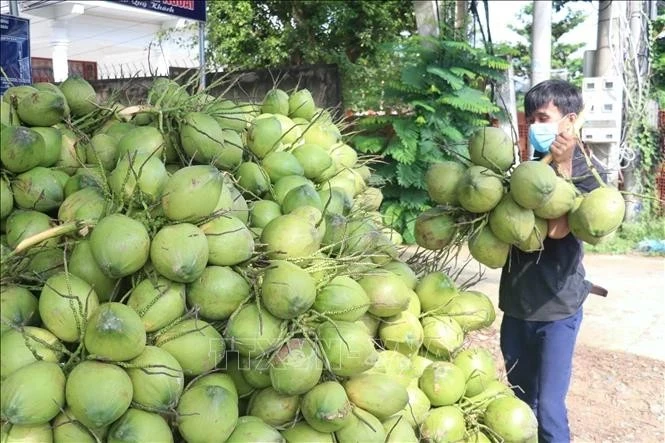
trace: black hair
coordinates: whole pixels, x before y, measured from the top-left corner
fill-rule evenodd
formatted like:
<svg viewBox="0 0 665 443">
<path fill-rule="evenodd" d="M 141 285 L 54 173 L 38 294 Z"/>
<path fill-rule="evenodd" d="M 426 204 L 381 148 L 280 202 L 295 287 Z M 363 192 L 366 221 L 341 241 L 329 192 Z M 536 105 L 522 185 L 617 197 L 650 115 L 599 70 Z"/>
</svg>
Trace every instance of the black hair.
<svg viewBox="0 0 665 443">
<path fill-rule="evenodd" d="M 557 107 L 563 116 L 573 113 L 579 114 L 583 108 L 583 101 L 580 89 L 568 82 L 563 80 L 554 79 L 541 82 L 530 89 L 526 94 L 524 99 L 525 109 L 525 115 L 528 117 L 532 116 L 536 111 L 552 102 L 555 107 Z"/>
</svg>

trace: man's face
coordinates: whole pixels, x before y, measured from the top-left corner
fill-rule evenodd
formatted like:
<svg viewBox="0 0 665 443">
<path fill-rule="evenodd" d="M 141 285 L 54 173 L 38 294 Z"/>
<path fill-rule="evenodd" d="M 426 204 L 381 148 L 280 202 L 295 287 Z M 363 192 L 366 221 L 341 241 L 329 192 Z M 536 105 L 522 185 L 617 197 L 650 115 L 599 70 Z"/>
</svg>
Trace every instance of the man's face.
<svg viewBox="0 0 665 443">
<path fill-rule="evenodd" d="M 559 123 L 558 132 L 560 133 L 571 129 L 571 127 L 577 117 L 576 114 L 569 114 L 565 116 L 561 114 L 560 110 L 550 101 L 548 104 L 538 109 L 531 115 L 527 117 L 527 122 L 529 125 L 535 123 Z"/>
</svg>

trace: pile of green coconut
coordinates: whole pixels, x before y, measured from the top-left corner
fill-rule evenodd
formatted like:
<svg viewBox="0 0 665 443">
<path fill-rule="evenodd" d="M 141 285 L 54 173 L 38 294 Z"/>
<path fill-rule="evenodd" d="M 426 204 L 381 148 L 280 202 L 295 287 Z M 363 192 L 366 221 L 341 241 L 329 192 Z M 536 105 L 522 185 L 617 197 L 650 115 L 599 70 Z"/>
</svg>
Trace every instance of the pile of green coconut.
<svg viewBox="0 0 665 443">
<path fill-rule="evenodd" d="M 513 395 L 489 350 L 467 344 L 472 333 L 493 324 L 495 309 L 486 295 L 459 285 L 435 263 L 421 263 L 406 254 L 396 233 L 380 221 L 381 190 L 368 186 L 372 165 L 345 142 L 344 124 L 316 105 L 309 90 L 270 90 L 260 103 L 235 102 L 162 77 L 153 81 L 146 102 L 125 106 L 113 101 L 98 103 L 94 89 L 82 78 L 71 77 L 59 85 L 44 83 L 10 88 L 1 100 L 1 173 L 0 359 L 2 442 L 362 442 L 535 441 L 537 422 L 529 407 Z M 477 187 L 487 180 L 502 183 L 487 166 L 458 172 Z M 495 187 L 496 200 L 504 194 L 502 186 Z"/>
<path fill-rule="evenodd" d="M 599 182 L 599 187 L 588 193 L 581 193 L 570 178 L 557 174 L 556 169 L 545 160 L 530 160 L 519 163 L 516 159 L 513 140 L 501 128 L 486 127 L 476 130 L 468 140 L 468 156 L 458 156 L 453 160 L 438 162 L 429 168 L 426 175 L 427 190 L 431 198 L 437 205 L 421 214 L 416 221 L 415 234 L 418 245 L 431 250 L 439 250 L 455 243 L 467 242 L 470 254 L 479 262 L 491 268 L 500 268 L 506 264 L 512 245 L 525 252 L 537 253 L 543 249 L 543 243 L 548 234 L 548 221 L 566 217 L 572 234 L 582 241 L 595 245 L 613 235 L 624 220 L 625 202 L 620 192 L 604 183 L 591 160 L 585 153 L 590 175 Z"/>
</svg>

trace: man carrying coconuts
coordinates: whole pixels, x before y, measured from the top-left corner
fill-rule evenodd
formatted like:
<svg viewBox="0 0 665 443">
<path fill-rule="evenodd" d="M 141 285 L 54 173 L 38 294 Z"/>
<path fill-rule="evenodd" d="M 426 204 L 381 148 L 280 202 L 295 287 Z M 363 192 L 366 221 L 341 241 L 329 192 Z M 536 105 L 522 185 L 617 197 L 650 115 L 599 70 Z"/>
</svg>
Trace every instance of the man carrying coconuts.
<svg viewBox="0 0 665 443">
<path fill-rule="evenodd" d="M 499 306 L 504 313 L 501 329 L 501 347 L 509 380 L 519 398 L 531 406 L 538 420 L 540 442 L 561 443 L 571 441 L 565 401 L 570 382 L 574 347 L 582 318 L 582 305 L 593 286 L 586 279 L 582 263 L 583 253 L 582 241 L 572 235 L 566 214 L 547 220 L 547 232 L 540 251 L 524 252 L 514 246 L 502 271 L 500 285 Z M 534 160 L 549 161 L 557 174 L 568 180 L 582 193 L 588 193 L 600 185 L 588 164 L 602 173 L 602 166 L 594 161 L 577 136 L 583 104 L 580 90 L 568 82 L 557 80 L 547 80 L 536 85 L 525 95 L 525 114 L 530 125 L 529 140 L 535 151 Z"/>
</svg>

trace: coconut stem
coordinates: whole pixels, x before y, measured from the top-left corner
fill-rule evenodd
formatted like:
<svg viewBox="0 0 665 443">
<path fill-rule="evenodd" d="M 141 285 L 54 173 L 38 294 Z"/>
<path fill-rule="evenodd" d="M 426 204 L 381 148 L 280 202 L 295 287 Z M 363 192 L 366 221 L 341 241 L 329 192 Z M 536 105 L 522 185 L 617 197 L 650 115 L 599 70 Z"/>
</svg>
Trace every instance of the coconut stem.
<svg viewBox="0 0 665 443">
<path fill-rule="evenodd" d="M 21 253 L 27 249 L 43 241 L 79 230 L 85 229 L 93 226 L 88 222 L 74 221 L 48 229 L 23 240 L 19 243 L 9 256 L 13 256 Z"/>
</svg>

